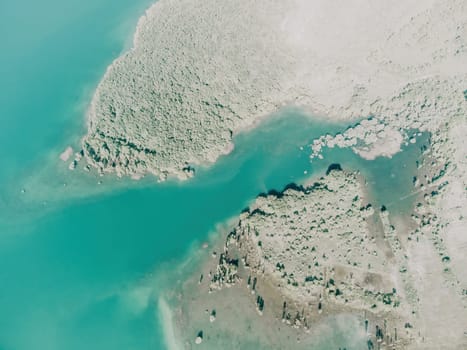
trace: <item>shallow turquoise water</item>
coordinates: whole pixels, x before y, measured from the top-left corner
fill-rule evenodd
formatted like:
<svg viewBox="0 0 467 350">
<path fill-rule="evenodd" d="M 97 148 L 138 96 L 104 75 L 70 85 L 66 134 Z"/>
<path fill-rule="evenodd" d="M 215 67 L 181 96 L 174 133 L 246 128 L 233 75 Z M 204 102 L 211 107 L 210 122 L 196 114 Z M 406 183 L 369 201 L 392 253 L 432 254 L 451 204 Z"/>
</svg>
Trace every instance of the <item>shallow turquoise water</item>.
<svg viewBox="0 0 467 350">
<path fill-rule="evenodd" d="M 2 162 L 0 181 L 7 176 L 12 176 L 25 169 L 33 162 L 39 162 L 41 152 L 59 144 L 64 140 L 79 135 L 76 130 L 84 127 L 83 114 L 90 95 L 100 77 L 105 71 L 106 66 L 131 42 L 131 37 L 138 18 L 152 1 L 148 0 L 102 0 L 98 1 L 86 0 L 77 0 L 11 1 L 1 0 L 0 5 L 0 34 L 2 38 L 0 61 L 0 124 L 0 158 Z"/>
<path fill-rule="evenodd" d="M 199 170 L 194 180 L 181 184 L 175 182 L 158 185 L 145 181 L 138 184 L 106 179 L 100 193 L 95 193 L 96 179 L 89 175 L 83 181 L 77 173 L 55 173 L 57 168 L 49 164 L 68 143 L 76 143 L 84 129 L 84 113 L 92 90 L 108 64 L 121 52 L 138 18 L 149 1 L 68 1 L 48 0 L 40 3 L 29 1 L 20 3 L 0 1 L 0 33 L 4 39 L 0 59 L 0 157 L 2 163 L 0 173 L 0 349 L 163 349 L 157 314 L 157 294 L 163 287 L 157 273 L 164 266 L 181 261 L 194 245 L 206 239 L 218 224 L 237 214 L 260 192 L 282 188 L 288 183 L 305 179 L 304 171 L 322 174 L 331 162 L 341 162 L 346 167 L 363 169 L 374 187 L 376 198 L 397 203 L 400 196 L 409 193 L 419 143 L 389 161 L 384 159 L 369 163 L 358 158 L 349 151 L 333 150 L 325 153 L 325 160 L 311 164 L 308 159 L 309 149 L 299 149 L 323 133 L 342 130 L 343 126 L 309 120 L 292 110 L 282 112 L 289 118 L 275 118 L 258 129 L 238 136 L 234 152 L 209 169 Z M 20 191 L 36 173 L 38 179 L 23 199 Z M 408 164 L 403 177 L 387 178 L 391 172 L 400 173 L 401 164 Z M 62 182 L 79 184 L 64 188 Z"/>
</svg>

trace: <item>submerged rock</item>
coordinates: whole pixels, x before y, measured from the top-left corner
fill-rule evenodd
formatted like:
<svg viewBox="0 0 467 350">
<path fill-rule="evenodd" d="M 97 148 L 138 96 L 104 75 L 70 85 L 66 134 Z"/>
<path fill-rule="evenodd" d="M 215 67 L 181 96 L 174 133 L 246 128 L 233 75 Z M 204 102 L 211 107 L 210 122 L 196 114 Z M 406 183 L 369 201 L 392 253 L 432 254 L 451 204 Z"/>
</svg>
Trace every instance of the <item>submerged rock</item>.
<svg viewBox="0 0 467 350">
<path fill-rule="evenodd" d="M 211 323 L 215 321 L 217 316 L 216 311 L 217 310 L 212 310 L 211 315 L 210 313 L 210 317 L 209 319 Z"/>
<path fill-rule="evenodd" d="M 195 344 L 199 345 L 200 344 L 202 343 L 203 339 L 203 331 L 199 331 L 196 338 L 195 339 Z"/>
<path fill-rule="evenodd" d="M 330 175 L 328 174 L 332 171 L 342 171 L 342 169 L 341 165 L 337 163 L 332 163 L 334 164 L 331 164 L 328 168 L 326 172 L 326 175 Z"/>
</svg>

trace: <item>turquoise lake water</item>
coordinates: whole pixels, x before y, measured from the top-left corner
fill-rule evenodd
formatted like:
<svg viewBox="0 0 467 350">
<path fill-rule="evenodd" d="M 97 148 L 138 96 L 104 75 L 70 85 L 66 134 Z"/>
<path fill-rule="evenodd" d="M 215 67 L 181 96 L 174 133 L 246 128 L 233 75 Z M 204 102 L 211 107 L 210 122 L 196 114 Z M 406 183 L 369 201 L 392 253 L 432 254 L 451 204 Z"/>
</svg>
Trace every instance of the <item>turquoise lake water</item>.
<svg viewBox="0 0 467 350">
<path fill-rule="evenodd" d="M 258 193 L 281 188 L 291 182 L 305 180 L 311 173 L 322 174 L 330 163 L 339 162 L 345 167 L 363 170 L 378 200 L 402 208 L 410 203 L 397 200 L 411 191 L 411 183 L 420 144 L 412 145 L 391 160 L 364 161 L 347 150 L 326 150 L 324 160 L 310 164 L 308 142 L 326 132 L 343 131 L 344 125 L 331 125 L 304 117 L 298 111 L 286 110 L 256 130 L 237 136 L 235 150 L 209 169 L 200 169 L 193 180 L 183 183 L 156 184 L 151 178 L 138 183 L 106 177 L 100 186 L 95 176 L 66 171 L 66 166 L 58 161 L 58 154 L 69 144 L 76 145 L 84 130 L 84 116 L 91 94 L 106 67 L 127 46 L 137 20 L 150 1 L 71 1 L 46 0 L 39 3 L 29 0 L 22 2 L 0 2 L 0 30 L 3 40 L 0 58 L 0 216 L 0 350 L 63 349 L 164 349 L 157 313 L 157 294 L 170 286 L 158 279 L 158 272 L 183 260 L 193 247 L 205 240 L 217 225 L 238 214 Z M 404 176 L 387 176 L 402 172 Z"/>
</svg>

